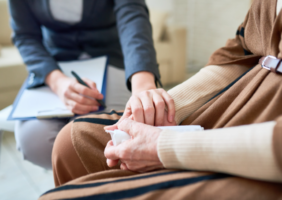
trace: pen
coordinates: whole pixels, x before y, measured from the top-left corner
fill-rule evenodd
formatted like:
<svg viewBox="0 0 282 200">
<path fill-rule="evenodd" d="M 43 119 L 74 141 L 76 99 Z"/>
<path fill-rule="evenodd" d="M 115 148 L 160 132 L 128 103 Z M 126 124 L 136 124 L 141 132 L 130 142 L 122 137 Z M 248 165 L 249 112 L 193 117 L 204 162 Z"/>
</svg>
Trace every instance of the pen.
<svg viewBox="0 0 282 200">
<path fill-rule="evenodd" d="M 78 75 L 78 74 L 73 71 L 71 71 L 71 73 L 76 79 L 79 83 L 89 88 L 90 88 Z M 101 100 L 96 99 L 96 100 L 99 104 L 105 108 L 106 108 L 106 107 L 105 103 Z"/>
</svg>

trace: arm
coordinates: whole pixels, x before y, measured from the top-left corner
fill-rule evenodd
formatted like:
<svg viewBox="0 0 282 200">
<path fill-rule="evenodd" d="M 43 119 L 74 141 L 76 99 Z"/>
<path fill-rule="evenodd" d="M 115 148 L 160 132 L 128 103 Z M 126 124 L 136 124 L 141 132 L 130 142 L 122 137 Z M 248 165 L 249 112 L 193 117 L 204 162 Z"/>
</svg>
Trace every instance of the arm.
<svg viewBox="0 0 282 200">
<path fill-rule="evenodd" d="M 282 173 L 278 167 L 273 150 L 273 130 L 275 126 L 276 122 L 267 122 L 265 123 L 248 125 L 228 128 L 218 129 L 196 132 L 178 133 L 166 130 L 162 131 L 158 140 L 158 154 L 161 161 L 166 168 L 189 169 L 204 171 L 209 171 L 227 173 L 254 179 L 270 181 L 282 182 Z"/>
<path fill-rule="evenodd" d="M 153 44 L 151 23 L 150 25 L 148 11 L 144 0 L 115 0 L 115 10 L 117 21 L 117 25 L 124 57 L 127 87 L 132 90 L 132 95 L 127 104 L 125 110 L 123 117 L 118 121 L 120 122 L 124 119 L 130 117 L 136 121 L 152 125 L 162 125 L 165 111 L 165 106 L 167 106 L 169 112 L 168 117 L 170 121 L 174 121 L 174 106 L 172 98 L 164 90 L 156 88 L 156 82 L 159 82 L 160 77 L 157 63 L 155 50 Z"/>
<path fill-rule="evenodd" d="M 199 108 L 210 99 L 222 90 L 250 68 L 244 66 L 238 65 L 228 65 L 224 66 L 210 65 L 202 69 L 195 75 L 186 81 L 180 84 L 168 91 L 168 94 L 174 99 L 175 105 L 175 120 L 177 124 L 180 124 L 184 119 L 190 115 Z"/>
<path fill-rule="evenodd" d="M 109 167 L 115 166 L 121 160 L 121 169 L 142 172 L 163 168 L 174 169 L 183 169 L 218 172 L 231 174 L 248 178 L 267 181 L 282 182 L 282 158 L 281 154 L 282 146 L 281 147 L 282 140 L 276 140 L 282 138 L 281 123 L 270 122 L 227 128 L 193 132 L 179 132 L 167 130 L 163 130 L 150 126 L 138 123 L 127 119 L 118 126 L 119 130 L 123 130 L 131 135 L 132 139 L 124 142 L 117 146 L 113 146 L 112 140 L 109 142 L 105 150 L 105 154 L 107 161 Z"/>
<path fill-rule="evenodd" d="M 37 20 L 28 4 L 25 0 L 9 0 L 9 4 L 11 16 L 11 25 L 13 29 L 13 41 L 19 50 L 29 72 L 28 84 L 28 88 L 37 87 L 46 84 L 55 92 L 71 111 L 77 114 L 84 114 L 98 110 L 98 103 L 95 99 L 102 99 L 104 96 L 97 91 L 95 83 L 89 80 L 85 80 L 91 89 L 81 85 L 72 79 L 65 76 L 60 70 L 57 63 L 45 48 L 42 42 L 43 39 L 41 29 L 41 24 Z M 94 99 L 84 97 L 86 96 L 94 98 Z M 80 94 L 86 95 L 82 97 Z"/>
<path fill-rule="evenodd" d="M 50 55 L 45 48 L 42 42 L 41 24 L 36 19 L 25 0 L 17 1 L 19 0 L 9 0 L 9 6 L 11 17 L 11 24 L 13 31 L 13 42 L 17 47 L 27 67 L 29 74 L 28 88 L 36 87 L 44 84 L 47 75 L 54 70 L 60 70 L 56 62 Z"/>
<path fill-rule="evenodd" d="M 156 89 L 155 80 L 159 82 L 160 78 L 157 61 L 156 60 L 156 53 L 153 45 L 152 34 L 152 30 L 151 25 L 149 19 L 149 14 L 144 0 L 115 0 L 115 6 L 114 8 L 116 15 L 118 31 L 120 36 L 120 40 L 124 57 L 127 86 L 134 92 L 137 91 L 151 89 Z M 151 72 L 149 76 L 153 75 L 154 79 L 147 77 L 148 84 L 144 85 L 138 83 L 144 81 L 137 74 L 141 72 Z M 132 89 L 131 87 L 130 78 L 132 75 Z M 147 75 L 144 73 L 143 77 Z"/>
</svg>

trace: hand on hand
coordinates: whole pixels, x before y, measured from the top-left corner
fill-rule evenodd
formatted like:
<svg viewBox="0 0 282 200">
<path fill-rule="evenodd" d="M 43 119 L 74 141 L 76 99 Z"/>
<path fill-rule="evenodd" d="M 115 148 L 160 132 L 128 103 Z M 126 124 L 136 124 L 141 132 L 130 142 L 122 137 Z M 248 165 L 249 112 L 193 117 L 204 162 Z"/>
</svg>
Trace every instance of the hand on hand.
<svg viewBox="0 0 282 200">
<path fill-rule="evenodd" d="M 137 93 L 132 95 L 127 104 L 123 115 L 120 119 L 117 124 L 107 127 L 107 129 L 116 129 L 118 124 L 122 122 L 124 119 L 128 118 L 141 123 L 147 124 L 153 126 L 172 126 L 177 124 L 174 119 L 175 113 L 175 107 L 173 99 L 169 95 L 164 89 L 152 89 Z"/>
<path fill-rule="evenodd" d="M 163 164 L 159 160 L 157 152 L 157 141 L 161 131 L 161 129 L 151 126 L 136 122 L 129 119 L 125 119 L 120 123 L 118 125 L 118 129 L 126 132 L 130 135 L 132 139 L 124 142 L 117 146 L 114 146 L 112 141 L 109 141 L 105 149 L 104 153 L 107 159 L 107 163 L 110 168 L 118 164 L 119 160 L 121 161 L 121 166 L 119 167 L 123 170 L 127 170 L 141 172 L 145 172 L 163 168 Z"/>
</svg>

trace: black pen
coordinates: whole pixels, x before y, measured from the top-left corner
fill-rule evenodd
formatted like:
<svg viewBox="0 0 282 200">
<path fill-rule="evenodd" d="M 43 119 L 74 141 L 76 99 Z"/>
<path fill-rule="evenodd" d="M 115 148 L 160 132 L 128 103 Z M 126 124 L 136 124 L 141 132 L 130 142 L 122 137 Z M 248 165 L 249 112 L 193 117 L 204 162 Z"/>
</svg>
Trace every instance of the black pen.
<svg viewBox="0 0 282 200">
<path fill-rule="evenodd" d="M 73 71 L 71 71 L 71 73 L 76 79 L 79 83 L 89 88 L 90 88 L 78 75 L 78 74 Z M 106 108 L 106 107 L 105 103 L 101 100 L 96 99 L 96 100 L 99 104 L 105 108 Z"/>
</svg>

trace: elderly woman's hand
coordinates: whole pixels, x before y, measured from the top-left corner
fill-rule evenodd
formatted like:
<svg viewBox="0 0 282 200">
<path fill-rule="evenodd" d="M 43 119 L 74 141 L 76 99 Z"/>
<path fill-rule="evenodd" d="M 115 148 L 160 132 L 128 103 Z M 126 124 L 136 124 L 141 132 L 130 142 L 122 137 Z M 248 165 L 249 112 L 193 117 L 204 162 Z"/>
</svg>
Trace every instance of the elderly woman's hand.
<svg viewBox="0 0 282 200">
<path fill-rule="evenodd" d="M 127 170 L 141 172 L 151 171 L 157 169 L 164 168 L 158 157 L 157 150 L 157 141 L 161 131 L 161 129 L 151 126 L 136 122 L 129 119 L 125 119 L 120 123 L 118 125 L 118 129 L 127 132 L 131 136 L 131 140 L 126 141 L 117 146 L 114 146 L 112 141 L 109 141 L 104 152 L 107 159 L 107 163 L 110 168 L 118 164 L 119 161 L 121 161 L 121 166 L 119 167 L 123 170 Z"/>
</svg>

